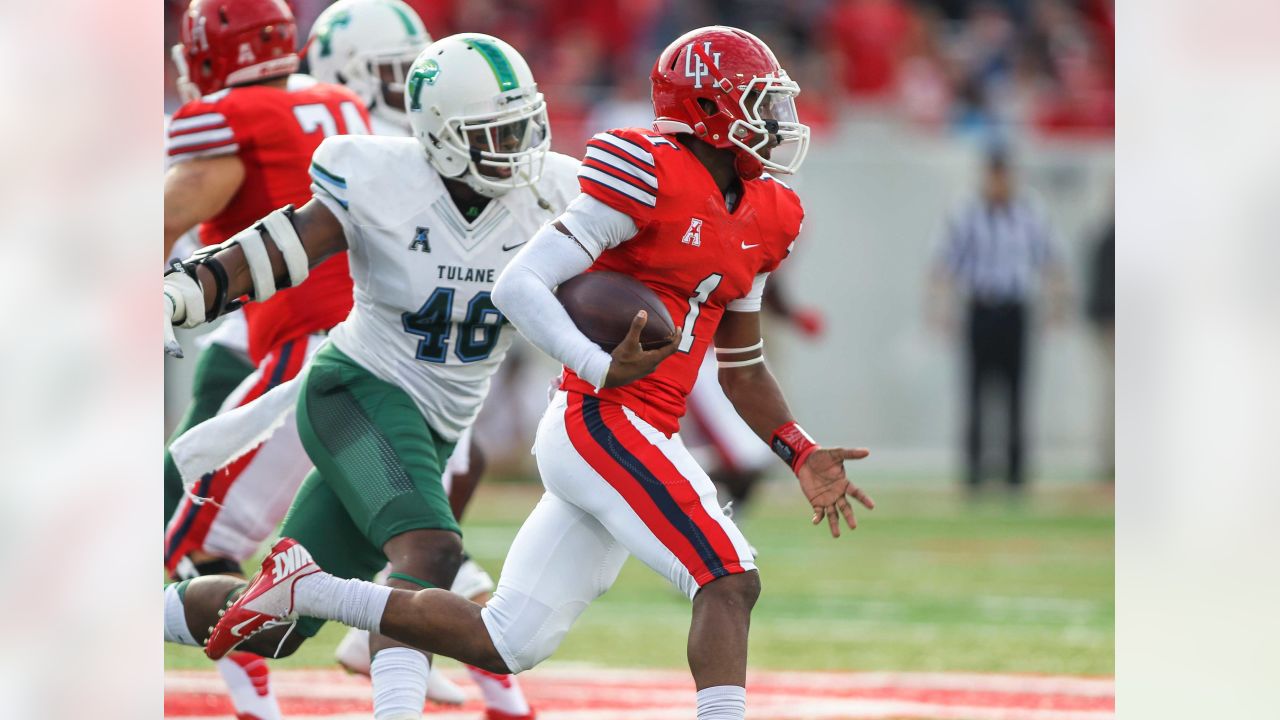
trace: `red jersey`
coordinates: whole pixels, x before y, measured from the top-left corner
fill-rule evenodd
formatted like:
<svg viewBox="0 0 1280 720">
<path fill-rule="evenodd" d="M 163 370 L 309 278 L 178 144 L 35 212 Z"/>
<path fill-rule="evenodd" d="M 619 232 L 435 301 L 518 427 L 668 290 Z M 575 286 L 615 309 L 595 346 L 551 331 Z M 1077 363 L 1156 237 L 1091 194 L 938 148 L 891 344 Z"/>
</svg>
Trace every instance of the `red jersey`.
<svg viewBox="0 0 1280 720">
<path fill-rule="evenodd" d="M 245 176 L 240 188 L 222 212 L 199 226 L 199 238 L 204 245 L 219 244 L 276 209 L 290 203 L 300 207 L 311 198 L 309 166 L 312 155 L 324 137 L 337 134 L 369 134 L 369 117 L 361 99 L 345 87 L 317 83 L 305 76 L 290 76 L 287 90 L 258 84 L 228 88 L 182 106 L 170 122 L 167 149 L 170 162 L 234 154 L 244 162 Z M 296 337 L 331 328 L 347 317 L 352 305 L 352 287 L 346 253 L 339 254 L 311 270 L 308 280 L 297 288 L 282 290 L 265 303 L 250 303 L 244 307 L 251 360 L 257 363 L 279 344 Z"/>
<path fill-rule="evenodd" d="M 672 139 L 648 130 L 624 129 L 597 134 L 587 145 L 587 153 L 578 174 L 581 191 L 632 217 L 639 231 L 632 238 L 602 253 L 587 272 L 605 270 L 624 273 L 642 282 L 659 296 L 683 334 L 678 351 L 661 363 L 653 374 L 627 385 L 598 391 L 566 368 L 561 387 L 621 404 L 667 435 L 677 431 L 701 363 L 728 303 L 747 296 L 757 275 L 773 271 L 789 253 L 804 218 L 800 199 L 790 188 L 768 175 L 743 183 L 743 195 L 731 213 L 708 170 L 689 150 Z"/>
</svg>

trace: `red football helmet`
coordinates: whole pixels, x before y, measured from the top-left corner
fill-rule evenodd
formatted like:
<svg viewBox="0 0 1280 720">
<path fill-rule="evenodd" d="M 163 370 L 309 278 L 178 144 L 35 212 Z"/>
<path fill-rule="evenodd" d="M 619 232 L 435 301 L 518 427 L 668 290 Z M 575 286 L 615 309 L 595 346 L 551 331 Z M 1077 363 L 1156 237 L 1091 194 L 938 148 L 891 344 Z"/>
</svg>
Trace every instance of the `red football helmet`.
<svg viewBox="0 0 1280 720">
<path fill-rule="evenodd" d="M 655 114 L 654 129 L 662 134 L 690 133 L 718 148 L 731 149 L 737 154 L 737 170 L 744 179 L 756 178 L 766 169 L 781 173 L 794 173 L 803 161 L 808 149 L 809 128 L 798 121 L 794 100 L 801 90 L 780 66 L 772 51 L 755 35 L 733 27 L 710 26 L 688 32 L 674 41 L 661 53 L 651 73 L 652 97 Z"/>
<path fill-rule="evenodd" d="M 182 20 L 181 43 L 172 47 L 172 58 L 179 72 L 178 87 L 184 100 L 189 101 L 230 86 L 290 74 L 298 68 L 299 60 L 296 50 L 296 26 L 293 14 L 283 0 L 192 0 Z"/>
</svg>

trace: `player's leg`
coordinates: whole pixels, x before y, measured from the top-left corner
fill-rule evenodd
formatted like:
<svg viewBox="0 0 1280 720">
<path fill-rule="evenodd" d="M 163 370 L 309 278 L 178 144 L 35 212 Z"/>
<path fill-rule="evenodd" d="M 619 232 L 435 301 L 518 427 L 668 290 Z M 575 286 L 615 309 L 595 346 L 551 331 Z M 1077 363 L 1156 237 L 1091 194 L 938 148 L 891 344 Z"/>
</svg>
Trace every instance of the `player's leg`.
<svg viewBox="0 0 1280 720">
<path fill-rule="evenodd" d="M 357 527 L 362 528 L 370 545 L 381 548 L 389 564 L 388 586 L 409 590 L 450 587 L 462 559 L 461 536 L 440 478 L 454 444 L 441 439 L 423 418 L 412 398 L 400 388 L 376 378 L 332 347 L 316 358 L 299 402 L 298 417 L 301 436 L 318 469 L 341 500 Z M 429 674 L 429 659 L 420 652 L 375 632 L 369 641 L 376 718 L 415 717 L 422 711 Z M 325 558 L 313 551 L 313 556 L 325 567 Z"/>
<path fill-rule="evenodd" d="M 699 718 L 742 718 L 745 712 L 746 653 L 750 614 L 761 588 L 747 539 L 718 507 L 715 488 L 676 436 L 668 438 L 623 407 L 578 394 L 561 394 L 553 401 L 548 416 L 561 407 L 561 425 L 544 424 L 540 429 L 537 445 L 540 467 L 549 489 L 576 504 L 596 518 L 627 549 L 695 601 L 689 639 L 688 658 L 698 692 Z M 562 465 L 556 474 L 543 467 L 543 457 L 555 459 Z"/>
<path fill-rule="evenodd" d="M 449 498 L 451 509 L 456 520 L 460 522 L 487 467 L 487 457 L 482 448 L 475 440 L 472 428 L 467 428 L 460 437 L 446 465 L 442 481 Z"/>
<path fill-rule="evenodd" d="M 976 490 L 982 482 L 982 433 L 984 390 L 989 369 L 990 344 L 986 309 L 971 302 L 968 315 L 968 329 L 965 340 L 967 380 L 965 402 L 966 411 L 965 452 L 967 486 L 970 491 Z"/>
<path fill-rule="evenodd" d="M 278 522 L 309 465 L 290 427 L 226 467 L 202 476 L 193 488 L 192 497 L 183 497 L 166 527 L 164 553 L 165 566 L 170 572 L 181 576 L 192 564 L 221 563 L 232 569 L 254 552 Z M 291 379 L 300 372 L 313 348 L 321 342 L 318 337 L 287 341 L 266 356 L 256 370 L 242 381 L 225 401 L 222 411 L 251 403 L 278 385 Z"/>
<path fill-rule="evenodd" d="M 361 530 L 355 526 L 338 497 L 316 470 L 305 479 L 284 522 L 282 531 L 312 547 L 336 573 L 351 577 L 372 577 L 386 562 L 379 549 L 370 545 Z M 247 583 L 243 579 L 227 575 L 201 577 L 167 586 L 165 597 L 166 641 L 205 646 L 211 629 L 218 621 L 224 608 L 243 593 Z M 284 623 L 254 635 L 239 645 L 237 649 L 269 658 L 288 656 L 323 626 L 324 620 L 303 616 L 295 623 Z"/>
<path fill-rule="evenodd" d="M 170 572 L 182 578 L 223 573 L 242 575 L 241 565 L 277 527 L 310 463 L 299 443 L 291 421 L 264 444 L 226 467 L 202 477 L 195 491 L 207 493 L 211 502 L 197 504 L 191 497 L 183 497 L 166 530 L 165 563 Z M 270 685 L 268 666 L 257 656 L 234 654 L 217 662 L 218 670 L 226 682 L 233 704 L 239 713 L 264 720 L 281 717 Z M 310 350 L 307 338 L 287 342 L 264 359 L 263 363 L 226 397 L 219 412 L 249 404 L 273 387 L 296 376 Z"/>
<path fill-rule="evenodd" d="M 528 669 L 552 654 L 575 620 L 592 601 L 611 586 L 627 555 L 626 549 L 594 517 L 548 492 L 522 526 L 509 552 L 495 595 L 484 608 L 453 593 L 430 588 L 412 592 L 336 577 L 307 562 L 275 576 L 264 573 L 218 624 L 218 633 L 206 649 L 216 657 L 236 642 L 229 628 L 294 613 L 335 620 L 351 626 L 382 633 L 423 650 L 448 656 L 493 673 L 513 673 Z M 275 558 L 294 551 L 284 541 L 263 561 L 266 568 Z"/>
<path fill-rule="evenodd" d="M 192 390 L 192 400 L 169 440 L 171 442 L 192 427 L 215 415 L 225 400 L 245 378 L 254 371 L 254 366 L 242 353 L 219 343 L 213 343 L 200 353 L 196 361 Z M 166 445 L 164 456 L 164 519 L 167 525 L 183 496 L 183 483 Z"/>
<path fill-rule="evenodd" d="M 1009 308 L 1002 351 L 1002 363 L 1008 389 L 1008 459 L 1007 482 L 1011 489 L 1022 489 L 1024 478 L 1024 426 L 1025 333 L 1025 317 L 1022 305 Z"/>
<path fill-rule="evenodd" d="M 475 441 L 473 428 L 468 428 L 460 437 L 446 465 L 442 483 L 448 495 L 454 518 L 460 521 L 486 469 L 486 458 L 479 444 Z M 524 695 L 520 683 L 514 675 L 493 673 L 474 666 L 467 665 L 468 674 L 480 689 L 489 716 L 517 720 L 533 717 L 533 711 Z M 464 554 L 464 560 L 449 590 L 482 606 L 486 605 L 495 587 L 492 578 L 479 564 Z M 444 678 L 433 673 L 429 681 L 433 684 Z M 435 687 L 436 693 L 450 689 Z M 432 687 L 428 687 L 428 697 L 431 697 Z M 453 687 L 460 695 L 462 689 Z"/>
</svg>

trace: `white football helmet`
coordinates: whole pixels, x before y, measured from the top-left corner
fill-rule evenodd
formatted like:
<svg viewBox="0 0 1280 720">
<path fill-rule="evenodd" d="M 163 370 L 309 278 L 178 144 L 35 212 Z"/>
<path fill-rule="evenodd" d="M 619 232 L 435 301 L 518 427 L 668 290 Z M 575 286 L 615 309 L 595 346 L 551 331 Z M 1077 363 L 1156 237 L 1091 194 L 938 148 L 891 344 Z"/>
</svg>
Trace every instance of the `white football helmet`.
<svg viewBox="0 0 1280 720">
<path fill-rule="evenodd" d="M 339 0 L 323 11 L 314 24 L 305 50 L 311 74 L 322 82 L 345 85 L 362 98 L 374 119 L 390 123 L 407 133 L 410 129 L 404 110 L 405 79 L 408 68 L 421 51 L 432 39 L 416 12 L 401 0 Z"/>
<path fill-rule="evenodd" d="M 477 33 L 463 33 L 440 39 L 425 48 L 410 68 L 406 85 L 406 107 L 413 132 L 426 151 L 431 164 L 445 177 L 460 179 L 485 196 L 495 197 L 513 189 L 528 186 L 539 180 L 550 143 L 550 131 L 544 99 L 525 60 L 512 46 L 496 37 Z"/>
</svg>

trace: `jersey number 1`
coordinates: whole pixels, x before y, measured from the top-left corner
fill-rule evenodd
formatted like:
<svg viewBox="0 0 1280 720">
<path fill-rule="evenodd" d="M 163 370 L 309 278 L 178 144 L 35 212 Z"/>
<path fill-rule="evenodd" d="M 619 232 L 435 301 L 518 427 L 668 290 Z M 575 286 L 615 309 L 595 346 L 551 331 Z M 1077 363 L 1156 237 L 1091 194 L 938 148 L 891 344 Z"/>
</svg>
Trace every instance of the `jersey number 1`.
<svg viewBox="0 0 1280 720">
<path fill-rule="evenodd" d="M 721 274 L 711 274 L 702 280 L 695 289 L 694 293 L 689 299 L 689 309 L 682 324 L 683 329 L 682 334 L 677 350 L 685 353 L 689 353 L 695 341 L 694 327 L 699 317 L 701 307 L 715 290 L 723 279 Z"/>
</svg>

